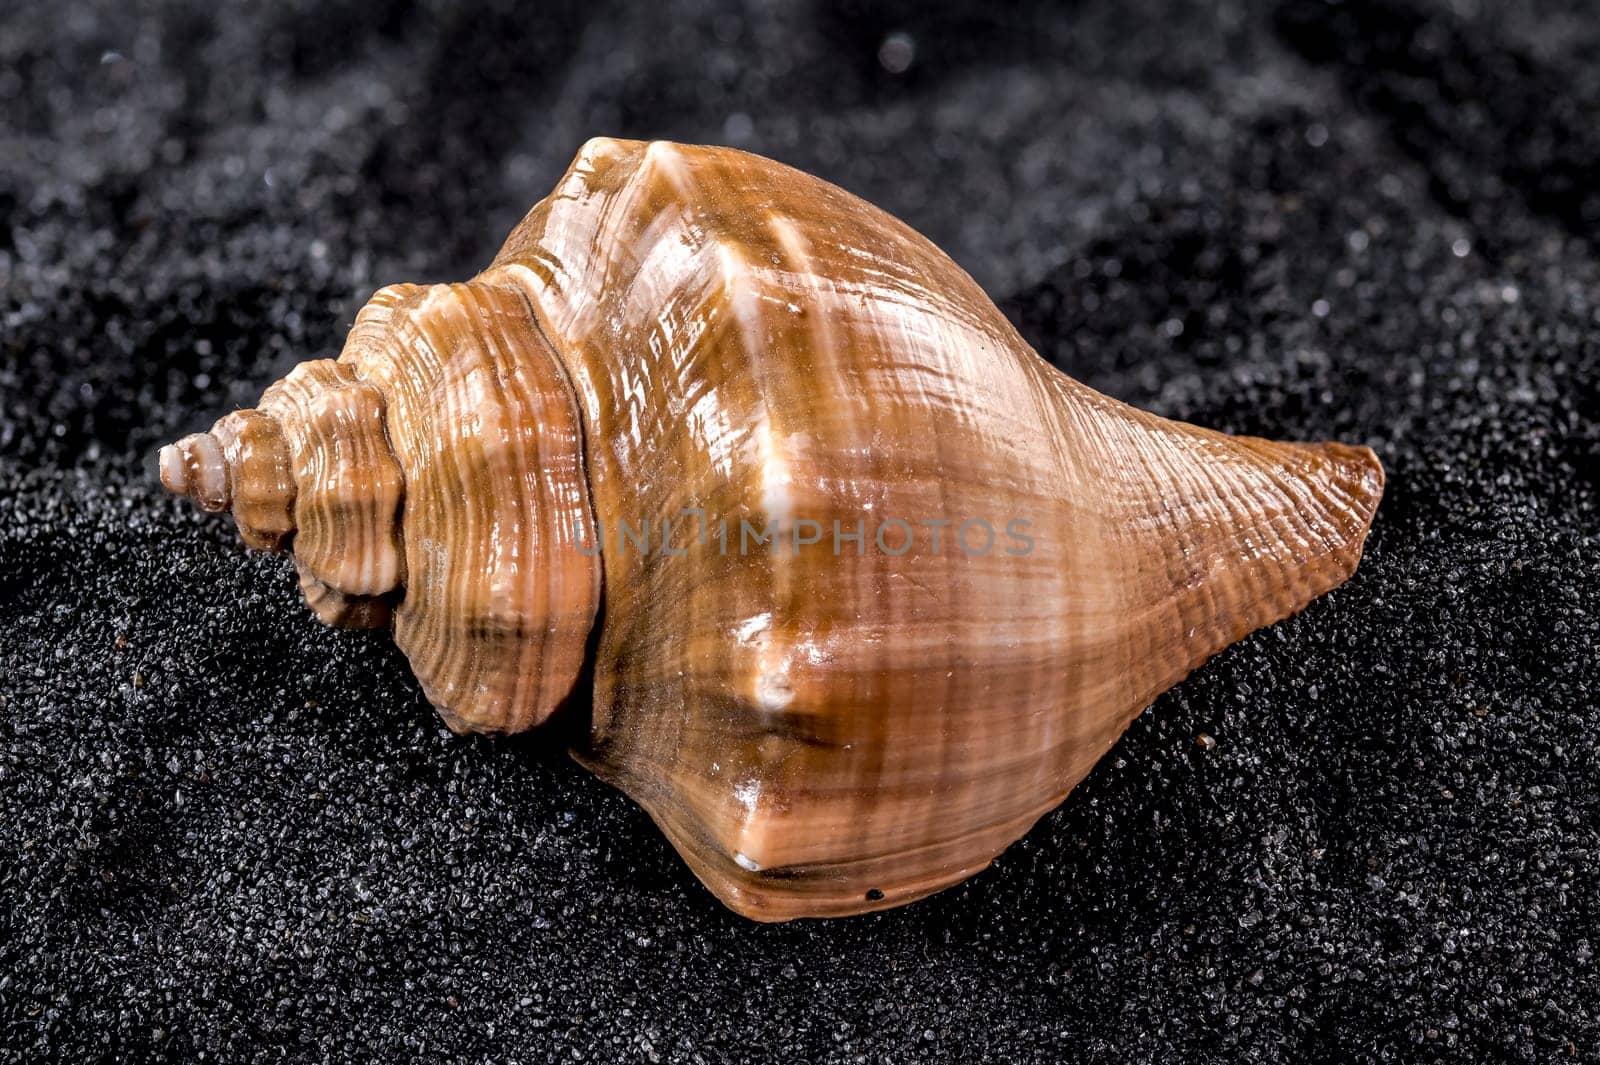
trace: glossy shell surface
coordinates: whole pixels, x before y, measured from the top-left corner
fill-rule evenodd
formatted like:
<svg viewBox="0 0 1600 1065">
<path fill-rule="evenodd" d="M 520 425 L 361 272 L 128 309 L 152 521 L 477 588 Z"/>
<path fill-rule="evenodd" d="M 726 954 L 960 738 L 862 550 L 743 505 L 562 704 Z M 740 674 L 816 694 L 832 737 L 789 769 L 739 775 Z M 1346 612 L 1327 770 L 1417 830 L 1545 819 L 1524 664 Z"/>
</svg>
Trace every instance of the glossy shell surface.
<svg viewBox="0 0 1600 1065">
<path fill-rule="evenodd" d="M 230 506 L 253 546 L 293 546 L 311 605 L 335 624 L 392 624 L 428 696 L 455 728 L 518 732 L 566 705 L 582 722 L 576 757 L 643 805 L 711 890 L 737 911 L 762 920 L 848 914 L 905 903 L 972 875 L 1064 798 L 1145 706 L 1222 647 L 1303 607 L 1353 573 L 1383 485 L 1382 467 L 1366 448 L 1236 438 L 1140 412 L 1080 385 L 1036 356 L 968 275 L 912 229 L 838 188 L 772 161 L 728 149 L 596 139 L 512 234 L 490 268 L 465 285 L 385 288 L 361 314 L 339 361 L 306 363 L 248 411 L 162 453 L 163 481 L 215 510 Z"/>
</svg>

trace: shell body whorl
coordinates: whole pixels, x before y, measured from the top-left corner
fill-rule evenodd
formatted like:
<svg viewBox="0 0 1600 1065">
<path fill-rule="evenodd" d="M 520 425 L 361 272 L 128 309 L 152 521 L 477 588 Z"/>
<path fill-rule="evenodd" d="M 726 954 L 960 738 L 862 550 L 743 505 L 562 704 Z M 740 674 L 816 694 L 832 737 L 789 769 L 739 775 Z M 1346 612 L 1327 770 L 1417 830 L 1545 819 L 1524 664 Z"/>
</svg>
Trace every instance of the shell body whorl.
<svg viewBox="0 0 1600 1065">
<path fill-rule="evenodd" d="M 1382 488 L 1382 469 L 1368 449 L 1235 438 L 1139 412 L 1076 383 L 1037 357 L 966 273 L 906 225 L 831 185 L 770 161 L 727 149 L 597 139 L 586 144 L 554 192 L 528 213 L 489 268 L 465 285 L 385 288 L 362 312 L 337 363 L 307 363 L 266 393 L 260 411 L 229 415 L 262 441 L 252 448 L 188 438 L 162 455 L 163 481 L 214 508 L 229 505 L 253 545 L 293 545 L 309 603 L 336 624 L 392 624 L 429 698 L 457 729 L 515 731 L 541 722 L 592 669 L 589 729 L 575 756 L 641 803 L 722 901 L 756 919 L 849 914 L 908 902 L 973 874 L 1068 794 L 1146 704 L 1224 646 L 1303 607 L 1353 573 Z"/>
<path fill-rule="evenodd" d="M 910 522 L 915 538 L 902 554 L 899 541 L 763 553 L 685 536 L 679 557 L 605 545 L 605 625 L 598 643 L 590 746 L 578 756 L 646 807 L 706 882 L 732 907 L 757 918 L 850 913 L 903 903 L 971 875 L 1063 798 L 1146 704 L 1223 646 L 1298 609 L 1352 573 L 1381 488 L 1381 467 L 1366 449 L 1234 439 L 1139 412 L 1084 388 L 1040 360 L 970 278 L 919 234 L 863 201 L 804 173 L 732 150 L 599 139 L 586 145 L 554 193 L 527 216 L 481 279 L 522 286 L 563 361 L 584 415 L 589 480 L 601 528 L 670 520 L 689 509 L 773 530 L 781 542 L 805 520 L 828 529 Z M 1027 537 L 979 554 L 954 545 L 965 522 L 1005 530 L 1016 519 Z"/>
</svg>

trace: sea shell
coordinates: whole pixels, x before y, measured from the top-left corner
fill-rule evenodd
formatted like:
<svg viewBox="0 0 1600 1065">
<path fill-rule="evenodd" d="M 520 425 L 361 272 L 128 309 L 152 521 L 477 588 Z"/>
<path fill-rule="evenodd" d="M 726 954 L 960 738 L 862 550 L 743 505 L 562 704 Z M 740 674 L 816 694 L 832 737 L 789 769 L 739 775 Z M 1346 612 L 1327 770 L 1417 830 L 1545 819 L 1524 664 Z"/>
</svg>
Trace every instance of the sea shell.
<svg viewBox="0 0 1600 1065">
<path fill-rule="evenodd" d="M 967 275 L 908 226 L 830 184 L 768 160 L 729 149 L 597 139 L 586 144 L 555 190 L 525 217 L 490 267 L 467 284 L 385 287 L 359 315 L 339 360 L 306 362 L 268 389 L 260 404 L 162 450 L 162 481 L 213 510 L 230 509 L 252 547 L 293 550 L 308 603 L 330 624 L 391 625 L 427 696 L 454 729 L 509 733 L 537 725 L 565 704 L 585 719 L 574 755 L 644 806 L 709 888 L 736 911 L 761 920 L 849 914 L 903 904 L 972 876 L 1067 795 L 1146 705 L 1221 648 L 1303 607 L 1353 573 L 1382 490 L 1383 470 L 1369 449 L 1232 437 L 1140 412 L 1080 385 L 1039 359 Z"/>
</svg>

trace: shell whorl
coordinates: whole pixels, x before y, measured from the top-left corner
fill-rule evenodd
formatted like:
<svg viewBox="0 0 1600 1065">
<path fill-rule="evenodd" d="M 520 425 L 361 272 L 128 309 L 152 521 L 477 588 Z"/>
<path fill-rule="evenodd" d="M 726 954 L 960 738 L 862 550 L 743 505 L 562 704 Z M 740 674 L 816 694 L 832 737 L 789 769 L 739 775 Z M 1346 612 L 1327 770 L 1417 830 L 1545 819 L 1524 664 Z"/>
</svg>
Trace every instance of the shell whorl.
<svg viewBox="0 0 1600 1065">
<path fill-rule="evenodd" d="M 262 550 L 278 551 L 295 530 L 294 505 L 297 493 L 288 447 L 278 420 L 262 410 L 240 410 L 220 418 L 210 432 L 191 435 L 161 449 L 159 463 L 162 484 L 172 493 L 190 497 L 207 511 L 231 510 L 245 543 Z"/>
<path fill-rule="evenodd" d="M 162 483 L 169 492 L 190 497 L 205 510 L 213 512 L 228 509 L 231 501 L 231 486 L 233 475 L 218 439 L 211 433 L 199 433 L 190 435 L 162 448 L 158 459 Z"/>
</svg>

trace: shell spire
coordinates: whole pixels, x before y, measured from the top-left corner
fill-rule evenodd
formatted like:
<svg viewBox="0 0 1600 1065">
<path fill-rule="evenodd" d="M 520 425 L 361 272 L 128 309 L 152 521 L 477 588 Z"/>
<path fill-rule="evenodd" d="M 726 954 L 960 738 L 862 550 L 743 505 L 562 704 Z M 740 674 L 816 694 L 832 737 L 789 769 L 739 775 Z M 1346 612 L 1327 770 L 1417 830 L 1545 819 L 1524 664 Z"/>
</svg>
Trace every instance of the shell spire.
<svg viewBox="0 0 1600 1065">
<path fill-rule="evenodd" d="M 399 585 L 402 569 L 397 516 L 402 480 L 385 438 L 383 396 L 336 361 L 318 360 L 302 364 L 266 391 L 258 408 L 232 412 L 218 421 L 208 433 L 193 434 L 161 449 L 158 461 L 162 482 L 168 491 L 191 498 L 208 511 L 230 510 L 247 545 L 272 552 L 293 549 L 302 587 L 311 608 L 324 622 L 349 627 L 377 627 L 389 621 L 386 597 Z"/>
<path fill-rule="evenodd" d="M 265 391 L 257 408 L 232 412 L 211 429 L 162 448 L 158 462 L 163 486 L 211 511 L 230 510 L 248 546 L 271 551 L 292 550 L 306 604 L 327 624 L 357 628 L 390 626 L 430 700 L 458 731 L 518 732 L 542 721 L 571 693 L 581 672 L 599 597 L 600 559 L 573 546 L 596 542 L 583 471 L 576 405 L 562 372 L 515 291 L 479 285 L 394 286 L 377 294 L 359 316 L 340 359 L 305 361 Z"/>
</svg>

